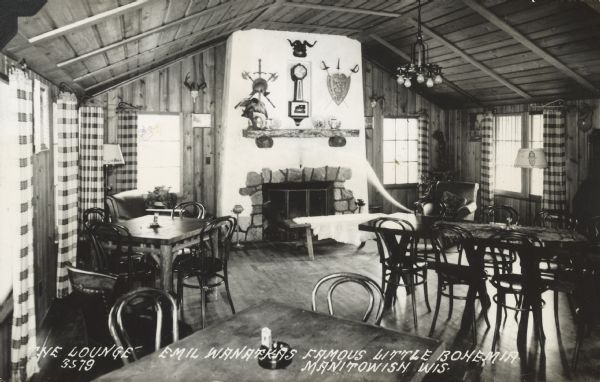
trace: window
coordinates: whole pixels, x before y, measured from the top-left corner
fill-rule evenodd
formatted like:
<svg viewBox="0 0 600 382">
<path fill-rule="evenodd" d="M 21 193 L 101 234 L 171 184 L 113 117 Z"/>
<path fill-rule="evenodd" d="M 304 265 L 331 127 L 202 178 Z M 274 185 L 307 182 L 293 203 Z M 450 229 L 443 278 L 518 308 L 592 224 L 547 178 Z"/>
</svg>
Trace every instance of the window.
<svg viewBox="0 0 600 382">
<path fill-rule="evenodd" d="M 163 186 L 170 187 L 171 192 L 180 193 L 181 185 L 181 165 L 182 159 L 180 118 L 178 114 L 138 114 L 138 189 L 151 191 L 157 186 Z"/>
<path fill-rule="evenodd" d="M 383 122 L 383 178 L 384 184 L 403 184 L 418 183 L 418 156 L 417 152 L 418 144 L 418 127 L 416 118 L 385 118 Z"/>
<path fill-rule="evenodd" d="M 496 190 L 501 192 L 506 191 L 525 195 L 528 194 L 541 196 L 543 187 L 543 169 L 521 169 L 513 165 L 519 149 L 527 147 L 534 148 L 543 148 L 543 116 L 539 114 L 525 116 L 520 115 L 497 115 L 496 120 L 495 153 L 496 157 L 495 178 Z"/>
<path fill-rule="evenodd" d="M 514 166 L 514 162 L 518 151 L 522 147 L 522 123 L 520 115 L 504 115 L 496 117 L 496 131 L 495 158 L 496 156 L 495 180 L 496 188 L 501 190 L 521 193 L 522 190 L 521 183 L 521 169 Z"/>
</svg>

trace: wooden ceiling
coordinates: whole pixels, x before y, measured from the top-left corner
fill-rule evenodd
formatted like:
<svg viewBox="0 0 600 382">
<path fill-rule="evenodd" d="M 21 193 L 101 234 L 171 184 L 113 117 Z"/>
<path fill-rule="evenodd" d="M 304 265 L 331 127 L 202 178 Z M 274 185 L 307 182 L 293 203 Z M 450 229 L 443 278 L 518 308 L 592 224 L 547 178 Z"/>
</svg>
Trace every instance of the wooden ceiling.
<svg viewBox="0 0 600 382">
<path fill-rule="evenodd" d="M 74 88 L 94 95 L 220 42 L 235 30 L 257 28 L 347 35 L 362 41 L 365 55 L 391 71 L 408 60 L 416 32 L 417 0 L 85 0 L 49 0 L 36 16 L 19 19 L 19 33 L 2 51 L 17 61 L 25 57 L 29 66 L 56 83 L 65 82 Z M 445 83 L 430 89 L 419 86 L 417 90 L 441 106 L 455 108 L 512 103 L 537 102 L 559 98 L 600 97 L 600 9 L 594 0 L 569 1 L 564 0 L 423 0 L 422 21 L 430 61 L 442 66 Z"/>
</svg>

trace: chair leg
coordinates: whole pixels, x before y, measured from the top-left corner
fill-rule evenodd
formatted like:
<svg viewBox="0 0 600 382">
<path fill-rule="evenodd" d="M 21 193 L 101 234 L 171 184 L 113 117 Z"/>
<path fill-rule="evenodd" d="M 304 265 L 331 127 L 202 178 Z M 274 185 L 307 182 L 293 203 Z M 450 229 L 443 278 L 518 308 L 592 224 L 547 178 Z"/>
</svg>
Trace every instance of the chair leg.
<svg viewBox="0 0 600 382">
<path fill-rule="evenodd" d="M 505 297 L 503 293 L 498 293 L 498 299 L 496 313 L 496 322 L 493 340 L 492 347 L 492 351 L 495 351 L 497 342 L 499 337 L 499 333 L 502 320 L 502 314 L 503 306 L 505 303 Z"/>
<path fill-rule="evenodd" d="M 225 268 L 224 273 L 224 279 L 225 287 L 229 304 L 231 308 L 232 314 L 236 315 L 235 314 L 235 310 L 231 295 L 229 287 L 228 276 L 227 270 Z"/>
<path fill-rule="evenodd" d="M 578 322 L 577 326 L 576 341 L 572 362 L 572 371 L 576 371 L 580 351 L 583 340 L 585 333 L 585 324 L 581 322 Z"/>
<path fill-rule="evenodd" d="M 429 337 L 432 337 L 434 333 L 436 323 L 439 312 L 442 294 L 442 279 L 439 277 L 439 273 L 438 275 L 438 284 L 437 291 L 436 304 L 433 318 L 431 326 L 429 333 Z"/>
<path fill-rule="evenodd" d="M 476 346 L 477 344 L 477 322 L 475 310 L 475 308 L 473 305 L 472 314 L 472 323 L 471 328 L 473 345 Z"/>
<path fill-rule="evenodd" d="M 205 327 L 206 305 L 206 298 L 204 285 L 204 281 L 202 277 L 198 276 L 197 278 L 198 280 L 201 296 L 201 328 L 204 329 Z"/>
<path fill-rule="evenodd" d="M 428 297 L 428 283 L 427 270 L 426 268 L 423 272 L 423 284 L 425 303 L 429 313 L 430 311 L 431 313 L 431 309 Z"/>
<path fill-rule="evenodd" d="M 183 279 L 184 277 L 183 272 L 179 271 L 181 272 L 177 272 L 177 286 L 176 291 L 177 305 L 180 313 L 179 315 L 180 319 L 182 318 L 183 314 L 183 292 L 184 288 L 183 283 Z"/>
<path fill-rule="evenodd" d="M 453 311 L 453 304 L 454 300 L 453 293 L 453 286 L 452 284 L 448 284 L 449 303 L 449 310 L 447 319 L 448 321 L 451 319 Z"/>
<path fill-rule="evenodd" d="M 554 297 L 554 315 L 556 327 L 558 331 L 560 331 L 559 316 L 559 292 L 556 290 L 553 291 Z"/>
<path fill-rule="evenodd" d="M 414 279 L 415 275 L 411 274 L 409 276 L 408 274 L 409 283 L 409 287 L 413 292 L 411 295 L 412 308 L 413 312 L 413 318 L 415 330 L 419 329 L 418 328 L 417 315 L 416 303 L 416 299 L 414 291 Z"/>
<path fill-rule="evenodd" d="M 535 332 L 540 344 L 543 354 L 545 345 L 545 335 L 543 327 L 542 314 L 541 299 L 533 308 L 534 328 Z"/>
</svg>

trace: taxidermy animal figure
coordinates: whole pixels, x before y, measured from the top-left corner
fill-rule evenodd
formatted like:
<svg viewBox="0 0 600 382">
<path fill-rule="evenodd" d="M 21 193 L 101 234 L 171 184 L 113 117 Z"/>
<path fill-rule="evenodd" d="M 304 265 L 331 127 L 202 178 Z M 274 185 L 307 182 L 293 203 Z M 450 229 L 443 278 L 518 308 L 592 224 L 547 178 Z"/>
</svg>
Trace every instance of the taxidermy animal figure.
<svg viewBox="0 0 600 382">
<path fill-rule="evenodd" d="M 190 91 L 193 101 L 195 102 L 201 90 L 205 94 L 204 90 L 207 86 L 206 82 L 202 79 L 201 81 L 196 81 L 190 82 L 190 73 L 188 73 L 185 78 L 184 82 L 184 86 Z M 204 78 L 203 74 L 201 78 Z"/>
<path fill-rule="evenodd" d="M 288 39 L 288 41 L 293 49 L 293 55 L 296 57 L 306 57 L 307 55 L 307 47 L 313 47 L 316 43 L 318 41 L 315 41 L 311 44 L 305 40 L 304 41 L 296 40 L 292 42 L 292 41 Z"/>
</svg>

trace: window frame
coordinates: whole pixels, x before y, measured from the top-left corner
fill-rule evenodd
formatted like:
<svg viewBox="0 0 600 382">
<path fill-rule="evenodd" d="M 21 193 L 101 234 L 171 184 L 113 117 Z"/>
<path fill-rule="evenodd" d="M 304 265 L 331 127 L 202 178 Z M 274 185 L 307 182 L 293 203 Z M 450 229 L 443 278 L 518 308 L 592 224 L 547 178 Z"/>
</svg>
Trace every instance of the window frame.
<svg viewBox="0 0 600 382">
<path fill-rule="evenodd" d="M 496 187 L 494 191 L 495 195 L 497 195 L 522 200 L 530 200 L 536 202 L 541 200 L 541 195 L 537 195 L 531 194 L 532 178 L 532 170 L 527 168 L 521 168 L 521 191 L 519 192 L 499 189 L 497 184 L 495 181 L 494 183 Z M 501 116 L 521 116 L 521 148 L 530 148 L 530 139 L 532 126 L 530 122 L 532 114 L 526 111 L 522 112 L 506 113 L 497 113 L 494 118 Z M 497 131 L 495 131 L 494 138 L 494 150 L 496 150 L 496 142 Z M 494 167 L 494 177 L 496 177 L 496 164 Z M 495 123 L 495 129 L 497 129 L 497 123 Z"/>
<path fill-rule="evenodd" d="M 184 142 L 184 114 L 181 112 L 165 112 L 145 111 L 138 111 L 138 119 L 140 115 L 168 115 L 177 116 L 179 119 L 179 136 L 180 140 L 179 155 L 180 170 L 179 183 L 179 190 L 175 193 L 178 197 L 182 197 L 184 194 L 184 151 L 185 147 Z M 139 171 L 139 157 L 138 159 L 138 173 Z M 139 131 L 139 119 L 138 121 L 138 133 Z"/>
<path fill-rule="evenodd" d="M 418 187 L 419 181 L 415 182 L 399 183 L 384 183 L 384 179 L 383 175 L 384 171 L 383 167 L 384 167 L 383 153 L 385 140 L 384 137 L 384 131 L 383 131 L 386 118 L 387 119 L 414 119 L 417 124 L 417 140 L 416 138 L 417 146 L 417 170 L 419 165 L 418 146 L 419 135 L 418 126 L 418 115 L 412 114 L 406 114 L 402 115 L 386 115 L 381 117 L 381 182 L 386 189 L 410 189 Z"/>
</svg>

